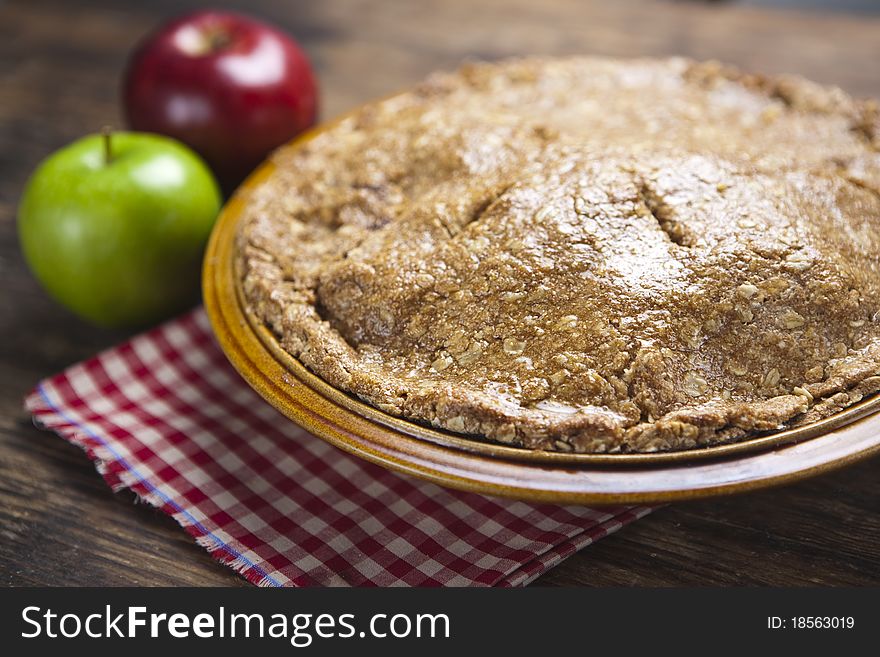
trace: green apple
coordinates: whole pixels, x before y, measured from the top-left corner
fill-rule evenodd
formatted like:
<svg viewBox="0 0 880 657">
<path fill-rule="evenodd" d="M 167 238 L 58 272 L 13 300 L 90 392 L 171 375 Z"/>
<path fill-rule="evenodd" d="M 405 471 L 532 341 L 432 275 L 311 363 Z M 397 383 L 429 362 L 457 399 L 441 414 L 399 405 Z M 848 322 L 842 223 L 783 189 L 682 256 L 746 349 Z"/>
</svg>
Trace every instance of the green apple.
<svg viewBox="0 0 880 657">
<path fill-rule="evenodd" d="M 201 255 L 222 202 L 218 186 L 208 167 L 193 151 L 171 139 L 153 134 L 126 132 L 105 133 L 87 136 L 59 150 L 41 163 L 28 182 L 18 210 L 19 237 L 27 263 L 50 294 L 75 313 L 96 324 L 109 327 L 136 326 L 154 322 L 190 305 L 198 296 Z"/>
</svg>

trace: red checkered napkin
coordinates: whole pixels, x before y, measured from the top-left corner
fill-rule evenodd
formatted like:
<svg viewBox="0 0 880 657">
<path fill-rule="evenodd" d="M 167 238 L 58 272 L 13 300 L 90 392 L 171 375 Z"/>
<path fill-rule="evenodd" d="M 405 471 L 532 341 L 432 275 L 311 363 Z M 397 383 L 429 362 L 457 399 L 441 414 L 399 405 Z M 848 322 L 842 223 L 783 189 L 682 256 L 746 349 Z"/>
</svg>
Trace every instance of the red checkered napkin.
<svg viewBox="0 0 880 657">
<path fill-rule="evenodd" d="M 331 585 L 524 585 L 571 554 L 648 512 L 644 507 L 591 508 L 574 506 L 535 505 L 449 490 L 394 473 L 348 455 L 300 429 L 263 401 L 234 371 L 214 341 L 204 311 L 197 310 L 41 382 L 25 401 L 37 422 L 85 450 L 113 490 L 127 488 L 171 516 L 217 558 L 257 584 L 278 586 Z"/>
</svg>

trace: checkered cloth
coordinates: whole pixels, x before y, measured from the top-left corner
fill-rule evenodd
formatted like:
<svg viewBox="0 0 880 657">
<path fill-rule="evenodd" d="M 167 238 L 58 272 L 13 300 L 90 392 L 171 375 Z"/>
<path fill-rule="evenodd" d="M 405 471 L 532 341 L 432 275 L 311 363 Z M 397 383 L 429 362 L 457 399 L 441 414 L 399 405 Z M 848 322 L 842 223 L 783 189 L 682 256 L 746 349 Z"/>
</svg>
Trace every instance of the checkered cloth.
<svg viewBox="0 0 880 657">
<path fill-rule="evenodd" d="M 234 568 L 255 584 L 274 586 L 337 585 L 524 585 L 571 554 L 648 512 L 644 507 L 591 508 L 574 506 L 535 505 L 449 490 L 385 470 L 340 451 L 292 424 L 255 394 L 230 366 L 214 341 L 204 311 L 197 310 L 41 382 L 25 401 L 36 422 L 84 449 L 113 490 L 127 488 L 171 516 L 218 560 Z"/>
</svg>

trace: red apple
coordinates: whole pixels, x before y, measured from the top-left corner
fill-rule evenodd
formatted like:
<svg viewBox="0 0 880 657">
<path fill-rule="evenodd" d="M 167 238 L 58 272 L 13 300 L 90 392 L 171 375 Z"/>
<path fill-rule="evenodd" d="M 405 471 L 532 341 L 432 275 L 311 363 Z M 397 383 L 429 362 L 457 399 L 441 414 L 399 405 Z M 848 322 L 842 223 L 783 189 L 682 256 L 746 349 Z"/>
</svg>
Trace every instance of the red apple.
<svg viewBox="0 0 880 657">
<path fill-rule="evenodd" d="M 236 13 L 216 11 L 203 11 L 183 16 L 161 26 L 144 40 L 130 58 L 124 81 L 124 106 L 129 124 L 135 130 L 165 134 L 185 143 L 201 155 L 212 168 L 227 191 L 231 190 L 273 150 L 313 124 L 317 110 L 317 90 L 311 67 L 304 53 L 291 37 L 265 23 Z"/>
</svg>

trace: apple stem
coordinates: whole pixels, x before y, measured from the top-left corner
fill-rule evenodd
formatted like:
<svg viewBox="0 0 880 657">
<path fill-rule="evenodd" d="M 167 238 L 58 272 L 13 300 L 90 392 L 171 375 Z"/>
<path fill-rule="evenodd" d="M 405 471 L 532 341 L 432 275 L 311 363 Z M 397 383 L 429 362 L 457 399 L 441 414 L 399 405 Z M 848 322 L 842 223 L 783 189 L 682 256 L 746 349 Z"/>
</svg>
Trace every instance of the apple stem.
<svg viewBox="0 0 880 657">
<path fill-rule="evenodd" d="M 101 131 L 103 142 L 104 161 L 105 165 L 109 165 L 112 160 L 112 128 L 109 126 L 104 126 Z"/>
<path fill-rule="evenodd" d="M 211 33 L 209 39 L 209 52 L 216 52 L 225 48 L 231 43 L 231 40 L 229 34 L 221 30 L 216 30 Z"/>
</svg>

